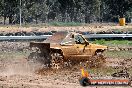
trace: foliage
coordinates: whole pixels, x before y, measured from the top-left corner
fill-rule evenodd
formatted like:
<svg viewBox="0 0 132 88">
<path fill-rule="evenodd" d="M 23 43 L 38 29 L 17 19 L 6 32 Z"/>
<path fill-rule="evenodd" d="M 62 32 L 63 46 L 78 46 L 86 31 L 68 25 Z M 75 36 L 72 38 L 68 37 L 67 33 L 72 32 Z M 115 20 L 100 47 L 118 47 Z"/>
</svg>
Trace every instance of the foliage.
<svg viewBox="0 0 132 88">
<path fill-rule="evenodd" d="M 69 24 L 74 23 L 84 23 L 101 22 L 105 21 L 107 22 L 112 21 L 116 21 L 114 20 L 119 18 L 117 17 L 122 17 L 126 16 L 128 19 L 132 17 L 131 13 L 132 5 L 132 1 L 130 0 L 21 0 L 21 7 L 20 4 L 20 0 L 0 0 L 0 16 L 4 18 L 3 22 L 5 25 L 5 23 L 8 17 L 9 19 L 9 24 L 14 24 L 19 23 L 20 17 L 19 10 L 22 9 L 22 23 L 44 23 L 61 22 L 64 22 L 64 24 L 70 22 Z M 58 25 L 58 23 L 57 24 L 55 25 Z M 54 24 L 56 23 L 52 23 Z"/>
<path fill-rule="evenodd" d="M 113 15 L 113 20 L 115 16 L 116 19 L 117 18 L 121 17 L 120 18 L 126 17 L 125 16 L 126 12 L 130 10 L 132 7 L 132 1 L 130 0 L 106 0 L 107 2 L 107 6 L 108 4 L 110 11 L 111 16 L 112 14 L 111 18 Z"/>
<path fill-rule="evenodd" d="M 106 43 L 104 39 L 100 39 L 102 40 L 96 40 L 92 43 L 101 44 L 105 44 Z"/>
<path fill-rule="evenodd" d="M 117 46 L 121 46 L 119 45 L 126 46 L 132 46 L 132 41 L 126 40 L 113 40 L 107 41 L 103 39 L 99 40 L 92 41 L 93 43 L 106 45 L 110 46 L 114 46 L 112 45 Z"/>
</svg>

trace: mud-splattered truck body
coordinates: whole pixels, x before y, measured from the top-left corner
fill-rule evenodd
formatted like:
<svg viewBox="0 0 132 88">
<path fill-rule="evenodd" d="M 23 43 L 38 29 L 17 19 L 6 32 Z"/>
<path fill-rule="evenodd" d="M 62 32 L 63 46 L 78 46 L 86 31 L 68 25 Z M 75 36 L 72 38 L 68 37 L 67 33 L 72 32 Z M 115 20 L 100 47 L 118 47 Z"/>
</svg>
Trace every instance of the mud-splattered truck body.
<svg viewBox="0 0 132 88">
<path fill-rule="evenodd" d="M 45 59 L 44 61 L 50 60 L 48 62 L 53 65 L 55 65 L 51 67 L 55 67 L 59 65 L 57 64 L 63 63 L 69 61 L 79 61 L 77 62 L 84 61 L 88 61 L 90 57 L 91 60 L 92 58 L 93 57 L 98 56 L 98 54 L 100 54 L 107 49 L 107 46 L 100 45 L 89 43 L 81 34 L 69 32 L 58 32 L 56 33 L 52 36 L 48 38 L 43 42 L 32 42 L 30 43 L 30 47 L 38 47 L 36 48 L 40 50 L 36 51 L 42 54 L 39 54 L 39 57 L 44 57 Z M 101 60 L 96 61 L 98 62 Z M 92 62 L 94 63 L 96 62 Z M 95 60 L 92 60 L 93 61 Z"/>
</svg>

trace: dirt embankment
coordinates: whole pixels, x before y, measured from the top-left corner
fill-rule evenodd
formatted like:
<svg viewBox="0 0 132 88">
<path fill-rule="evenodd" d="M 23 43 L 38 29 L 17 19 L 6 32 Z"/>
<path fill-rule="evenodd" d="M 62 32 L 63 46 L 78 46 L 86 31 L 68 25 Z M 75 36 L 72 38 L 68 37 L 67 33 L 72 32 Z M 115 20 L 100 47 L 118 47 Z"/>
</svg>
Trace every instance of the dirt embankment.
<svg viewBox="0 0 132 88">
<path fill-rule="evenodd" d="M 90 31 L 95 32 L 100 31 L 115 30 L 122 30 L 123 31 L 132 30 L 132 25 L 120 26 L 117 24 L 87 24 L 89 25 L 81 26 L 77 26 L 73 27 L 75 26 L 67 27 L 60 27 L 48 26 L 44 26 L 38 27 L 40 26 L 36 27 L 20 27 L 22 28 L 15 26 L 6 26 L 0 27 L 0 32 L 12 32 L 27 31 L 27 32 L 34 31 L 39 31 L 43 32 L 50 31 Z"/>
</svg>

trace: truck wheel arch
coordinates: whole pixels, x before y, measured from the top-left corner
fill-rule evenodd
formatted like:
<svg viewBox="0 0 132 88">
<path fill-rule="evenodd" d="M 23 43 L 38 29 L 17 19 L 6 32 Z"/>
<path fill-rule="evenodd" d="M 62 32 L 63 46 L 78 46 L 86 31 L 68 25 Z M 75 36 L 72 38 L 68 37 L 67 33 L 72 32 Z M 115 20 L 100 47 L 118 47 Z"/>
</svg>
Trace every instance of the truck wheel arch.
<svg viewBox="0 0 132 88">
<path fill-rule="evenodd" d="M 53 53 L 61 53 L 59 54 L 63 55 L 63 51 L 60 49 L 52 49 L 51 47 L 50 52 Z"/>
<path fill-rule="evenodd" d="M 95 55 L 97 55 L 97 53 L 101 52 L 102 53 L 106 50 L 101 49 L 97 49 L 95 52 Z"/>
</svg>

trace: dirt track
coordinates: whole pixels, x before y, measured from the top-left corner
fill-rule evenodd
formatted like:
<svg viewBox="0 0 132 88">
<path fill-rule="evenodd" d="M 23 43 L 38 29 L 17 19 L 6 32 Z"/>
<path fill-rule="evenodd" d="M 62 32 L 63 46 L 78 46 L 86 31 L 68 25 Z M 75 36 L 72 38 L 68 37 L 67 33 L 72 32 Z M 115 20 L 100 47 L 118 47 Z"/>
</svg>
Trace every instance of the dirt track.
<svg viewBox="0 0 132 88">
<path fill-rule="evenodd" d="M 37 70 L 42 68 L 42 64 L 36 62 L 36 63 L 31 62 L 27 62 L 26 56 L 27 54 L 26 50 L 29 48 L 27 48 L 28 44 L 26 43 L 15 43 L 1 42 L 0 51 L 1 52 L 0 57 L 0 88 L 82 88 L 82 86 L 80 86 L 78 79 L 80 75 L 80 71 L 79 68 L 81 67 L 76 67 L 76 66 L 69 69 L 57 70 L 46 70 L 48 69 L 41 70 Z M 111 88 L 111 86 L 101 86 L 95 87 L 97 86 L 86 87 L 88 88 Z M 117 86 L 113 88 L 127 88 L 125 87 L 117 87 Z M 18 53 L 19 52 L 23 53 L 22 54 L 22 55 Z M 129 88 L 131 87 L 126 87 Z M 4 53 L 3 51 L 4 49 Z M 13 53 L 14 52 L 16 53 Z"/>
<path fill-rule="evenodd" d="M 74 67 L 69 70 L 70 69 L 61 70 L 57 71 L 53 71 L 49 70 L 42 71 L 42 74 L 36 74 L 38 73 L 37 69 L 40 68 L 42 68 L 42 64 L 36 63 L 27 63 L 26 56 L 23 55 L 27 55 L 28 45 L 30 44 L 21 42 L 15 43 L 1 42 L 0 45 L 0 88 L 82 88 L 82 86 L 80 86 L 78 79 L 80 75 L 80 71 L 79 68 L 81 67 Z M 26 31 L 53 31 L 51 30 L 58 31 L 64 30 L 87 31 L 101 31 L 101 30 L 105 31 L 111 29 L 122 29 L 120 30 L 127 29 L 132 29 L 132 26 L 125 26 L 123 27 L 115 25 L 114 26 L 108 25 L 109 26 L 99 25 L 91 25 L 90 23 L 90 25 L 78 27 L 38 27 L 34 27 L 24 28 L 26 27 L 21 28 L 21 30 Z M 9 32 L 15 32 L 20 31 L 20 28 L 18 27 L 8 26 L 10 27 L 0 27 L 0 31 Z M 102 86 L 98 87 L 94 86 L 86 87 L 88 88 L 110 88 L 114 86 Z M 117 87 L 117 86 L 113 88 L 127 88 L 127 87 Z M 112 60 L 111 64 L 112 65 L 117 65 L 113 63 L 114 61 L 113 62 Z M 131 88 L 129 86 L 128 88 Z M 21 54 L 22 52 L 22 56 Z"/>
<path fill-rule="evenodd" d="M 63 70 L 60 71 L 60 70 L 55 71 L 51 70 L 45 70 L 38 74 L 38 71 L 34 72 L 38 66 L 37 64 L 34 64 L 37 67 L 31 67 L 33 68 L 29 67 L 34 65 L 33 64 L 31 65 L 27 64 L 24 60 L 23 62 L 24 59 L 19 59 L 19 61 L 7 61 L 0 70 L 1 70 L 0 79 L 0 88 L 81 88 L 83 87 L 79 85 L 78 79 L 80 75 L 80 72 L 78 68 L 71 68 L 71 70 L 67 69 Z M 90 86 L 92 87 L 86 87 L 89 88 L 112 88 L 109 86 L 110 87 L 102 86 L 98 87 L 94 86 Z M 127 88 L 125 87 L 114 87 L 117 88 Z M 1 69 L 4 68 L 6 69 Z M 128 88 L 130 88 L 129 86 Z"/>
<path fill-rule="evenodd" d="M 78 79 L 80 75 L 80 73 L 78 69 L 72 69 L 72 71 L 66 70 L 56 70 L 58 71 L 52 70 L 46 70 L 48 69 L 42 70 L 37 70 L 40 69 L 42 65 L 38 63 L 27 62 L 26 59 L 15 59 L 9 60 L 12 58 L 4 60 L 2 59 L 0 62 L 1 62 L 0 65 L 1 65 L 0 68 L 1 73 L 0 74 L 0 88 L 6 88 L 10 87 L 17 88 L 62 88 L 66 87 L 70 88 L 81 87 L 78 82 Z"/>
</svg>

